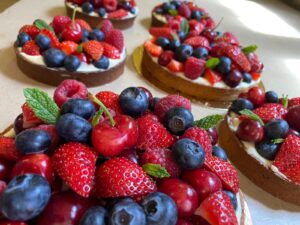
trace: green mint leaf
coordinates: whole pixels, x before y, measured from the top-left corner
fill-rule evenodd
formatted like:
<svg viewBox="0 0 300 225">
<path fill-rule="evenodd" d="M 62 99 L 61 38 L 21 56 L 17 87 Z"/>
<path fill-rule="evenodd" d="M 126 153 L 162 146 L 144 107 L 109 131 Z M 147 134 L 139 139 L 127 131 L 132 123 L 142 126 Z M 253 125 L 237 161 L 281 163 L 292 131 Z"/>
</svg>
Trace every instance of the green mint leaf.
<svg viewBox="0 0 300 225">
<path fill-rule="evenodd" d="M 276 139 L 271 140 L 271 143 L 276 144 L 280 144 L 284 142 L 284 139 L 280 138 Z"/>
<path fill-rule="evenodd" d="M 245 115 L 249 117 L 251 119 L 257 121 L 262 125 L 264 126 L 264 123 L 258 115 L 254 113 L 250 110 L 247 109 L 243 109 L 245 110 L 241 110 L 239 113 L 242 115 Z"/>
<path fill-rule="evenodd" d="M 173 9 L 169 9 L 171 10 L 168 10 L 168 13 L 173 16 L 174 16 L 178 15 L 178 11 Z"/>
<path fill-rule="evenodd" d="M 82 53 L 83 51 L 83 43 L 82 43 L 77 46 L 77 50 L 75 50 L 79 53 Z"/>
<path fill-rule="evenodd" d="M 289 103 L 288 99 L 288 95 L 283 95 L 282 98 L 282 106 L 283 104 L 284 108 L 288 108 L 288 103 Z"/>
<path fill-rule="evenodd" d="M 175 33 L 171 33 L 171 35 L 174 41 L 175 40 L 179 40 L 178 35 Z"/>
<path fill-rule="evenodd" d="M 170 175 L 165 168 L 158 164 L 154 164 L 148 163 L 149 164 L 144 164 L 142 167 L 145 172 L 149 175 L 156 178 L 166 178 L 170 177 Z"/>
<path fill-rule="evenodd" d="M 181 29 L 181 31 L 183 31 L 186 35 L 189 31 L 189 24 L 187 19 L 183 19 L 181 23 L 181 27 L 180 25 Z"/>
<path fill-rule="evenodd" d="M 27 88 L 25 89 L 24 90 L 24 95 L 26 99 L 26 102 L 30 108 L 31 108 L 35 115 L 43 121 L 48 124 L 55 124 L 60 114 L 60 111 L 58 107 L 52 98 L 51 99 L 47 93 L 35 88 Z"/>
<path fill-rule="evenodd" d="M 221 121 L 225 118 L 224 117 L 223 115 L 215 114 L 216 115 L 212 115 L 208 116 L 196 121 L 194 121 L 194 125 L 198 127 L 200 127 L 204 129 L 208 129 L 214 127 Z"/>
<path fill-rule="evenodd" d="M 213 69 L 220 63 L 220 59 L 218 58 L 210 58 L 206 63 L 206 67 L 212 69 Z"/>
<path fill-rule="evenodd" d="M 245 47 L 241 50 L 245 53 L 244 54 L 248 55 L 250 53 L 255 52 L 258 47 L 256 46 L 258 45 L 251 45 L 246 47 Z"/>
<path fill-rule="evenodd" d="M 94 127 L 98 124 L 101 117 L 104 112 L 104 109 L 102 108 L 100 108 L 98 112 L 97 111 L 92 120 L 92 126 Z"/>
<path fill-rule="evenodd" d="M 44 21 L 40 19 L 38 19 L 34 21 L 34 25 L 41 30 L 45 29 L 49 30 L 53 32 L 54 31 L 53 28 Z"/>
</svg>

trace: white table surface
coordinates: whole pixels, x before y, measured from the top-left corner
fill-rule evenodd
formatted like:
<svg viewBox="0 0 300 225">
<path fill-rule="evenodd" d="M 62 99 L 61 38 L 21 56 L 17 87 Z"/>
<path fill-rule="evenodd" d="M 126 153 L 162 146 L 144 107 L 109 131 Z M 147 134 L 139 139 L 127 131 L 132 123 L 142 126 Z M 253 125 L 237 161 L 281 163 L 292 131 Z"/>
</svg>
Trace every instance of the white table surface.
<svg viewBox="0 0 300 225">
<path fill-rule="evenodd" d="M 265 66 L 263 80 L 267 89 L 275 90 L 279 93 L 284 93 L 290 96 L 300 96 L 300 12 L 276 0 L 258 0 L 254 1 L 242 0 L 199 0 L 195 2 L 207 9 L 216 21 L 225 18 L 219 28 L 223 31 L 232 31 L 244 45 L 255 44 L 259 46 L 258 53 Z M 22 90 L 26 87 L 38 87 L 44 89 L 52 95 L 54 88 L 27 78 L 19 69 L 16 64 L 16 60 L 12 46 L 21 25 L 32 23 L 37 17 L 50 21 L 53 16 L 65 13 L 63 0 L 22 0 L 0 13 L 0 98 L 0 131 L 8 126 L 21 111 L 20 107 L 24 100 Z M 257 187 L 241 174 L 241 187 L 245 194 L 252 215 L 253 223 L 257 225 L 300 225 L 300 207 L 280 201 Z M 126 46 L 129 54 L 124 75 L 112 83 L 101 87 L 90 89 L 95 93 L 101 90 L 113 90 L 118 93 L 128 86 L 145 86 L 151 90 L 154 95 L 161 96 L 167 95 L 151 84 L 142 77 L 136 74 L 132 64 L 131 57 L 133 50 L 149 36 L 147 30 L 150 23 L 150 11 L 160 0 L 137 0 L 140 10 L 135 26 L 125 31 Z M 212 113 L 221 113 L 225 111 L 208 108 L 204 108 L 194 103 L 192 112 L 199 118 Z"/>
</svg>

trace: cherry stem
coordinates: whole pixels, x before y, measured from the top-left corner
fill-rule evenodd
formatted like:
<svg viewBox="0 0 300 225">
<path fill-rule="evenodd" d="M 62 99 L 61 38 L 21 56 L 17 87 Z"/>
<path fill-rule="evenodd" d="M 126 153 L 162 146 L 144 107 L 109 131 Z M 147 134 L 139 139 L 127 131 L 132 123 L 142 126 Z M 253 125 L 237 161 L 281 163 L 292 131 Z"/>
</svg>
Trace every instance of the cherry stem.
<svg viewBox="0 0 300 225">
<path fill-rule="evenodd" d="M 212 29 L 215 30 L 220 26 L 223 21 L 224 17 L 222 17 L 215 27 Z"/>
<path fill-rule="evenodd" d="M 97 98 L 92 94 L 90 92 L 88 95 L 88 98 L 100 106 L 104 111 L 105 115 L 109 118 L 111 125 L 111 126 L 115 126 L 116 123 L 113 118 L 111 114 L 105 105 Z"/>
<path fill-rule="evenodd" d="M 73 11 L 72 17 L 72 21 L 73 29 L 75 29 L 75 21 L 77 9 L 77 6 L 76 6 Z"/>
</svg>

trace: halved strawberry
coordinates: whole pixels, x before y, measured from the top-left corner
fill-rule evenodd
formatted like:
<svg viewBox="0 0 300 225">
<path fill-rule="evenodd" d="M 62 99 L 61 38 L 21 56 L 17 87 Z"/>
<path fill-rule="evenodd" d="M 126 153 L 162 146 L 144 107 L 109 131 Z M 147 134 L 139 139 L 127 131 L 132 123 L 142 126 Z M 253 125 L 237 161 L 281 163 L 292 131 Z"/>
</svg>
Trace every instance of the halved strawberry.
<svg viewBox="0 0 300 225">
<path fill-rule="evenodd" d="M 34 25 L 25 25 L 21 27 L 19 31 L 19 33 L 25 32 L 26 33 L 33 39 L 39 34 L 40 30 Z"/>
<path fill-rule="evenodd" d="M 199 34 L 198 35 L 204 31 L 205 27 L 206 26 L 202 25 L 204 24 L 196 20 L 193 19 L 189 21 L 189 26 L 190 32 L 195 31 Z"/>
<path fill-rule="evenodd" d="M 24 103 L 22 106 L 23 119 L 24 123 L 24 127 L 29 128 L 27 127 L 31 127 L 38 124 L 42 123 L 42 122 L 34 113 L 28 105 L 27 103 Z"/>
<path fill-rule="evenodd" d="M 62 41 L 64 42 L 60 43 L 60 48 L 65 54 L 69 55 L 75 53 L 78 47 L 78 44 L 72 41 Z"/>
<path fill-rule="evenodd" d="M 121 197 L 125 197 L 140 196 L 146 194 L 153 193 L 156 189 L 156 185 L 154 181 L 145 173 L 141 167 L 128 159 L 123 157 L 117 157 L 107 161 L 98 168 L 96 172 L 95 179 L 95 195 L 98 197 L 110 198 Z"/>
<path fill-rule="evenodd" d="M 8 137 L 0 136 L 0 158 L 3 159 L 15 161 L 19 159 L 22 155 L 16 148 L 15 141 L 15 139 L 14 138 Z"/>
<path fill-rule="evenodd" d="M 217 72 L 210 69 L 206 69 L 204 74 L 204 78 L 209 81 L 210 84 L 213 85 L 218 82 L 222 81 L 222 79 L 221 74 L 220 76 Z"/>
<path fill-rule="evenodd" d="M 51 42 L 51 46 L 54 48 L 59 48 L 60 44 L 60 43 L 56 35 L 51 31 L 47 29 L 44 29 L 39 33 L 44 35 L 47 36 L 50 40 Z"/>
<path fill-rule="evenodd" d="M 206 61 L 204 60 L 193 57 L 189 57 L 185 63 L 184 70 L 184 72 L 185 76 L 193 80 L 199 78 L 203 73 L 206 67 Z"/>
<path fill-rule="evenodd" d="M 145 42 L 144 45 L 145 49 L 153 56 L 157 57 L 160 56 L 163 51 L 162 47 L 161 47 L 157 45 L 156 45 L 149 40 Z"/>
<path fill-rule="evenodd" d="M 287 112 L 287 109 L 282 106 L 284 105 L 277 103 L 265 103 L 260 107 L 253 110 L 253 113 L 257 114 L 265 123 L 267 123 L 272 120 L 275 119 L 283 119 Z"/>
<path fill-rule="evenodd" d="M 112 29 L 107 36 L 106 35 L 105 41 L 110 44 L 117 48 L 120 52 L 123 52 L 124 46 L 124 37 L 122 31 L 117 29 Z"/>
<path fill-rule="evenodd" d="M 167 66 L 168 69 L 173 72 L 183 72 L 184 70 L 184 64 L 174 59 L 173 58 Z"/>
<path fill-rule="evenodd" d="M 94 176 L 96 164 L 97 157 L 93 150 L 88 146 L 80 143 L 70 142 L 56 150 L 52 158 L 53 166 L 55 171 L 66 184 L 74 191 L 78 194 L 84 197 L 89 197 L 94 181 Z"/>
<path fill-rule="evenodd" d="M 108 19 L 120 19 L 128 15 L 128 11 L 125 11 L 127 10 L 120 8 L 122 9 L 115 10 L 117 11 L 109 12 L 108 15 Z"/>
<path fill-rule="evenodd" d="M 226 43 L 239 46 L 240 44 L 237 38 L 230 32 L 225 32 L 220 36 L 218 36 L 213 40 L 217 43 Z"/>
<path fill-rule="evenodd" d="M 217 225 L 238 225 L 238 222 L 236 214 L 229 197 L 228 197 L 226 193 L 222 191 L 219 191 L 212 194 L 201 203 L 200 207 L 196 210 L 195 214 L 200 216 L 206 219 L 210 224 Z"/>
<path fill-rule="evenodd" d="M 251 65 L 248 59 L 239 46 L 231 45 L 227 45 L 224 50 L 224 53 L 230 58 L 240 67 L 246 72 L 250 72 L 251 70 Z"/>
<path fill-rule="evenodd" d="M 191 45 L 194 48 L 203 47 L 209 49 L 210 49 L 210 44 L 208 40 L 208 39 L 203 36 L 198 36 L 194 37 L 191 37 L 185 40 L 184 43 L 187 44 Z"/>
<path fill-rule="evenodd" d="M 173 36 L 171 36 L 175 33 L 174 32 L 171 28 L 165 27 L 151 27 L 149 31 L 151 35 L 153 35 L 155 37 L 165 37 L 171 40 L 173 39 Z"/>
<path fill-rule="evenodd" d="M 81 28 L 87 30 L 89 32 L 93 31 L 92 30 L 92 27 L 84 20 L 80 19 L 76 19 L 75 22 L 80 25 Z"/>
<path fill-rule="evenodd" d="M 236 170 L 232 165 L 232 164 L 217 157 L 210 155 L 206 155 L 206 157 L 204 165 L 205 169 L 206 169 L 214 173 L 219 177 L 222 182 L 224 188 L 231 191 L 232 192 L 237 193 L 239 190 L 240 185 L 237 171 Z"/>
<path fill-rule="evenodd" d="M 99 41 L 93 40 L 89 40 L 91 41 L 84 42 L 83 46 L 83 50 L 94 60 L 99 60 L 103 54 L 104 49 L 102 45 Z"/>
<path fill-rule="evenodd" d="M 115 111 L 116 113 L 121 114 L 122 114 L 122 110 L 119 103 L 119 95 L 113 92 L 109 91 L 102 91 L 98 93 L 97 92 L 96 96 L 106 107 Z"/>
<path fill-rule="evenodd" d="M 120 51 L 115 47 L 114 46 L 109 44 L 105 42 L 101 42 L 102 45 L 104 49 L 103 55 L 109 58 L 114 59 L 119 59 L 120 57 Z"/>
<path fill-rule="evenodd" d="M 39 46 L 36 44 L 34 40 L 31 40 L 26 43 L 25 44 L 22 48 L 22 52 L 23 52 L 28 55 L 36 56 L 37 55 L 41 55 Z"/>
</svg>

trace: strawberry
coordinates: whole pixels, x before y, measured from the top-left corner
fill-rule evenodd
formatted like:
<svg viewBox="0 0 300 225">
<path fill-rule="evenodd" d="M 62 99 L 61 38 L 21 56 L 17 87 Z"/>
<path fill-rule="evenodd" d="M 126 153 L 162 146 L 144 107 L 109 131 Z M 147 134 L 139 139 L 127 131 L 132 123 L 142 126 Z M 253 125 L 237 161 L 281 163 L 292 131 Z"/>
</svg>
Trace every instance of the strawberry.
<svg viewBox="0 0 300 225">
<path fill-rule="evenodd" d="M 172 151 L 166 148 L 148 148 L 150 149 L 146 149 L 141 158 L 142 165 L 143 164 L 148 164 L 146 163 L 154 164 L 158 164 L 162 167 L 163 167 L 167 170 L 171 177 L 179 177 L 181 170 L 179 166 L 177 165 L 173 159 Z"/>
<path fill-rule="evenodd" d="M 222 76 L 217 73 L 217 72 L 210 69 L 206 69 L 204 75 L 204 77 L 212 86 L 216 83 L 222 81 Z"/>
<path fill-rule="evenodd" d="M 250 72 L 251 70 L 251 65 L 249 61 L 245 55 L 242 51 L 239 46 L 229 45 L 227 45 L 224 50 L 225 51 L 224 53 L 230 58 L 240 67 L 246 72 Z"/>
<path fill-rule="evenodd" d="M 108 36 L 111 31 L 113 30 L 113 26 L 110 20 L 103 20 L 101 28 L 101 31 L 106 35 L 104 36 Z"/>
<path fill-rule="evenodd" d="M 149 40 L 145 42 L 144 45 L 145 49 L 153 56 L 156 57 L 160 56 L 163 51 L 162 47 L 161 47 L 157 45 L 156 45 Z"/>
<path fill-rule="evenodd" d="M 122 31 L 117 29 L 113 29 L 113 31 L 112 29 L 106 37 L 105 41 L 110 44 L 117 48 L 120 52 L 123 52 L 124 44 L 124 37 Z"/>
<path fill-rule="evenodd" d="M 189 26 L 190 32 L 193 31 L 197 31 L 198 35 L 205 29 L 205 26 L 203 25 L 204 24 L 194 19 L 193 19 L 189 21 Z"/>
<path fill-rule="evenodd" d="M 194 80 L 201 76 L 203 73 L 206 67 L 206 61 L 204 60 L 193 57 L 189 57 L 185 63 L 184 70 L 184 72 L 185 76 L 193 80 Z"/>
<path fill-rule="evenodd" d="M 60 16 L 55 16 L 53 19 L 52 24 L 53 30 L 54 28 L 55 33 L 57 33 L 57 34 L 62 32 L 66 24 L 70 22 L 71 20 L 72 19 L 67 16 L 59 15 Z"/>
<path fill-rule="evenodd" d="M 184 70 L 184 64 L 174 59 L 173 58 L 167 66 L 168 69 L 173 72 L 183 72 Z"/>
<path fill-rule="evenodd" d="M 79 26 L 83 29 L 84 29 L 89 32 L 93 31 L 92 30 L 91 26 L 84 20 L 80 19 L 75 19 L 75 23 L 79 24 Z"/>
<path fill-rule="evenodd" d="M 261 77 L 261 74 L 259 73 L 252 72 L 251 74 L 252 78 L 254 81 L 258 81 Z"/>
<path fill-rule="evenodd" d="M 123 157 L 116 157 L 118 158 L 113 158 L 107 161 L 103 164 L 96 170 L 95 181 L 95 195 L 98 197 L 110 198 L 139 196 L 151 193 L 156 190 L 156 185 L 154 181 L 145 173 L 141 167 L 128 159 Z"/>
<path fill-rule="evenodd" d="M 156 104 L 155 106 L 154 113 L 162 122 L 165 116 L 165 115 L 169 109 L 176 107 L 183 107 L 191 111 L 192 105 L 191 107 L 191 102 L 186 98 L 185 98 L 182 96 L 174 94 L 175 95 L 169 95 L 160 99 Z"/>
<path fill-rule="evenodd" d="M 149 31 L 152 36 L 157 37 L 165 37 L 171 40 L 173 39 L 172 34 L 174 34 L 174 32 L 171 28 L 165 27 L 151 27 Z"/>
<path fill-rule="evenodd" d="M 33 39 L 39 34 L 40 30 L 34 25 L 24 25 L 19 31 L 19 33 L 25 32 L 26 33 Z"/>
<path fill-rule="evenodd" d="M 288 100 L 288 107 L 291 108 L 291 107 L 300 105 L 300 97 L 295 97 L 297 98 L 292 98 Z"/>
<path fill-rule="evenodd" d="M 157 117 L 151 114 L 147 114 L 137 119 L 137 122 L 139 130 L 139 134 L 138 141 L 136 147 L 139 149 L 155 148 L 156 147 L 167 148 L 171 146 L 174 142 L 174 138 L 173 137 L 160 122 L 159 122 Z"/>
<path fill-rule="evenodd" d="M 97 157 L 91 148 L 81 143 L 70 142 L 65 144 L 57 150 L 55 152 L 52 158 L 53 166 L 55 171 L 66 184 L 74 191 L 78 194 L 84 197 L 88 197 L 92 189 L 94 178 L 95 168 Z"/>
<path fill-rule="evenodd" d="M 101 43 L 95 40 L 89 40 L 91 41 L 84 42 L 83 46 L 83 50 L 90 56 L 91 56 L 92 59 L 96 61 L 100 59 L 103 54 L 104 49 Z"/>
<path fill-rule="evenodd" d="M 187 44 L 191 45 L 194 48 L 203 47 L 207 49 L 210 49 L 210 44 L 208 40 L 208 39 L 203 36 L 198 36 L 194 37 L 191 37 L 185 40 L 184 43 Z"/>
<path fill-rule="evenodd" d="M 224 35 L 218 36 L 213 40 L 217 43 L 225 43 L 239 46 L 240 44 L 238 40 L 232 33 L 228 32 L 224 32 L 223 34 Z"/>
<path fill-rule="evenodd" d="M 108 12 L 112 12 L 116 10 L 117 9 L 118 1 L 116 0 L 103 0 L 102 3 L 104 7 Z"/>
<path fill-rule="evenodd" d="M 122 110 L 119 104 L 119 95 L 113 92 L 107 91 L 103 91 L 98 93 L 97 92 L 96 96 L 106 107 L 115 111 L 116 113 L 121 114 L 122 114 Z"/>
<path fill-rule="evenodd" d="M 114 59 L 118 59 L 120 58 L 120 54 L 119 50 L 115 47 L 105 42 L 101 42 L 102 45 L 104 49 L 103 55 L 109 58 Z"/>
<path fill-rule="evenodd" d="M 28 55 L 36 56 L 37 55 L 41 55 L 39 46 L 36 44 L 34 40 L 31 40 L 26 43 L 25 44 L 22 48 L 22 52 L 23 52 Z"/>
<path fill-rule="evenodd" d="M 8 137 L 0 136 L 0 158 L 3 159 L 15 161 L 19 159 L 22 156 L 20 152 L 16 149 L 15 140 L 14 138 Z"/>
<path fill-rule="evenodd" d="M 212 194 L 201 203 L 200 207 L 196 210 L 195 214 L 201 216 L 209 222 L 209 224 L 220 225 L 239 225 L 235 211 L 230 200 L 230 199 L 225 192 L 221 191 L 218 191 Z"/>
<path fill-rule="evenodd" d="M 181 4 L 178 9 L 178 14 L 188 19 L 191 17 L 191 9 L 187 6 L 189 5 L 184 4 Z"/>
<path fill-rule="evenodd" d="M 76 52 L 77 48 L 78 48 L 78 44 L 72 41 L 62 41 L 64 42 L 60 43 L 60 48 L 65 54 L 70 55 Z"/>
<path fill-rule="evenodd" d="M 125 11 L 127 10 L 120 8 L 122 9 L 119 9 L 113 12 L 108 13 L 108 19 L 119 19 L 124 17 L 128 15 L 128 11 Z"/>
<path fill-rule="evenodd" d="M 204 129 L 197 127 L 192 127 L 188 129 L 187 129 L 183 135 L 179 138 L 188 138 L 192 140 L 193 140 L 199 144 L 204 148 L 206 155 L 211 155 L 212 151 L 212 147 L 211 140 L 208 134 Z"/>
<path fill-rule="evenodd" d="M 228 44 L 226 43 L 216 43 L 218 44 L 214 44 L 211 49 L 210 52 L 210 54 L 214 57 L 219 57 L 224 55 L 225 53 L 225 49 L 227 48 Z"/>
<path fill-rule="evenodd" d="M 283 119 L 287 112 L 287 109 L 282 106 L 284 105 L 277 103 L 268 103 L 264 104 L 260 107 L 253 110 L 253 113 L 257 114 L 265 123 L 267 123 L 272 120 L 275 119 Z"/>
<path fill-rule="evenodd" d="M 23 119 L 25 127 L 27 128 L 35 125 L 38 124 L 42 123 L 42 122 L 34 113 L 28 105 L 27 103 L 24 103 L 22 106 Z"/>
<path fill-rule="evenodd" d="M 239 190 L 240 185 L 237 171 L 236 170 L 232 165 L 232 164 L 217 157 L 210 155 L 206 155 L 204 166 L 205 168 L 206 169 L 214 173 L 219 177 L 222 182 L 224 188 L 232 192 L 237 193 Z"/>
<path fill-rule="evenodd" d="M 251 72 L 260 73 L 262 72 L 264 66 L 259 59 L 257 54 L 253 52 L 247 55 L 249 61 L 251 65 Z"/>
<path fill-rule="evenodd" d="M 131 7 L 135 7 L 136 5 L 136 4 L 135 0 L 129 0 Z"/>
<path fill-rule="evenodd" d="M 51 46 L 54 48 L 59 48 L 60 44 L 60 43 L 56 35 L 51 31 L 47 29 L 44 29 L 39 33 L 44 35 L 47 36 L 50 40 L 51 42 Z"/>
<path fill-rule="evenodd" d="M 180 21 L 176 19 L 172 19 L 164 26 L 167 27 L 171 28 L 171 29 L 176 31 L 180 31 L 181 27 Z"/>
</svg>

